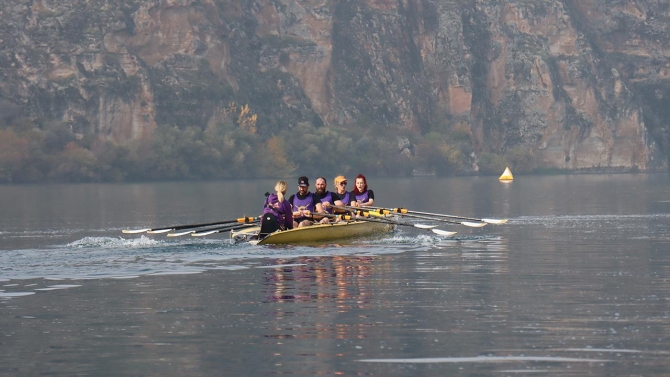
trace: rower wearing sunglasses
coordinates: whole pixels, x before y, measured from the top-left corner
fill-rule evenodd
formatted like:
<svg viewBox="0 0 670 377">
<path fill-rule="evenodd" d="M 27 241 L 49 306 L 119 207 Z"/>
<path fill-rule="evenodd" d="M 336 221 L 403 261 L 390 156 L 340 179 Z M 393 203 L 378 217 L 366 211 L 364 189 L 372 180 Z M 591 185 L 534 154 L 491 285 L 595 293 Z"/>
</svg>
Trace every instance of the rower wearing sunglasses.
<svg viewBox="0 0 670 377">
<path fill-rule="evenodd" d="M 340 175 L 334 179 L 334 184 L 336 191 L 334 194 L 338 197 L 337 198 L 334 203 L 337 206 L 348 206 L 352 200 L 353 196 L 351 192 L 347 191 L 347 180 L 344 176 Z M 335 209 L 335 213 L 348 213 L 348 211 L 343 210 L 339 209 Z"/>
</svg>

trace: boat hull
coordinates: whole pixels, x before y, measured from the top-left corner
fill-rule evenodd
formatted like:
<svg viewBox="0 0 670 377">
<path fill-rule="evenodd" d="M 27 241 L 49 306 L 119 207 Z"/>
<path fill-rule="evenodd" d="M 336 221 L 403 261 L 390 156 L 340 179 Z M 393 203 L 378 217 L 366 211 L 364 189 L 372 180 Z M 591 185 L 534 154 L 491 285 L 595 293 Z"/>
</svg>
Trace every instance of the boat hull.
<svg viewBox="0 0 670 377">
<path fill-rule="evenodd" d="M 384 233 L 392 231 L 395 226 L 391 223 L 360 221 L 354 221 L 329 224 L 319 224 L 282 231 L 278 231 L 269 235 L 257 244 L 286 244 L 317 243 Z M 231 232 L 231 237 L 238 240 L 249 240 L 258 233 L 260 227 L 253 227 Z"/>
</svg>

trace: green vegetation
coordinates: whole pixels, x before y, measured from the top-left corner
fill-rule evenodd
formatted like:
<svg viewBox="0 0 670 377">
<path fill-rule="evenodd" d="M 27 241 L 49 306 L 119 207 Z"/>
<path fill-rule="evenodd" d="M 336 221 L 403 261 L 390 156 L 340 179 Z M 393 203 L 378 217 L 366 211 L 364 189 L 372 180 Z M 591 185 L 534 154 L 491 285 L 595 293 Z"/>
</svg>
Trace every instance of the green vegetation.
<svg viewBox="0 0 670 377">
<path fill-rule="evenodd" d="M 224 112 L 223 121 L 203 127 L 161 124 L 155 129 L 151 137 L 123 145 L 91 135 L 75 135 L 68 124 L 46 123 L 37 126 L 26 119 L 16 118 L 6 124 L 0 124 L 0 183 L 65 182 L 109 182 L 270 177 L 283 178 L 303 174 L 312 176 L 362 173 L 375 176 L 410 176 L 415 170 L 442 175 L 462 174 L 471 168 L 471 149 L 467 127 L 459 123 L 454 126 L 432 127 L 433 131 L 425 135 L 385 129 L 365 116 L 349 127 L 324 127 L 301 121 L 294 127 L 266 135 L 260 133 L 261 126 L 258 117 L 248 105 L 238 106 L 232 102 Z M 498 173 L 508 164 L 515 166 L 515 170 L 524 171 L 526 165 L 530 169 L 528 154 L 521 150 L 513 149 L 504 156 L 482 155 L 482 171 Z"/>
</svg>

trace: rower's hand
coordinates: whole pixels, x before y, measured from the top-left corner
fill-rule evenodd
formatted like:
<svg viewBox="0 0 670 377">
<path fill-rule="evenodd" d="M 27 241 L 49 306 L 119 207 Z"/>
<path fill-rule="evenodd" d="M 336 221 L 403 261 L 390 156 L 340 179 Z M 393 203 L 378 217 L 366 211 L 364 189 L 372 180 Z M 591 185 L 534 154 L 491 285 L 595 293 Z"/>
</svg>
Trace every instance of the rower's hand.
<svg viewBox="0 0 670 377">
<path fill-rule="evenodd" d="M 323 202 L 322 205 L 322 206 L 327 208 L 331 206 L 331 204 L 330 203 L 326 201 L 327 202 Z"/>
</svg>

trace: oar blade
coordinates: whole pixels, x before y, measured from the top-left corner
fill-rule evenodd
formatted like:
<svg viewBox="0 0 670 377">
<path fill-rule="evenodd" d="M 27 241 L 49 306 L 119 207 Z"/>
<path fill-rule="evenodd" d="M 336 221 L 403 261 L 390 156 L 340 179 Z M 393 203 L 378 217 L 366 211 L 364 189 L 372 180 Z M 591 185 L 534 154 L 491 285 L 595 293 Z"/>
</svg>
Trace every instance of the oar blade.
<svg viewBox="0 0 670 377">
<path fill-rule="evenodd" d="M 151 228 L 146 228 L 144 229 L 139 229 L 129 230 L 131 229 L 122 230 L 122 233 L 127 234 L 134 234 L 147 232 L 151 230 Z"/>
<path fill-rule="evenodd" d="M 509 220 L 507 219 L 487 219 L 485 218 L 481 220 L 483 221 L 483 222 L 491 224 L 503 224 L 507 222 Z"/>
<path fill-rule="evenodd" d="M 193 230 L 189 230 L 191 231 L 187 231 L 175 233 L 169 233 L 168 232 L 167 237 L 177 237 L 193 233 L 196 232 Z"/>
<path fill-rule="evenodd" d="M 148 234 L 159 234 L 166 233 L 172 230 L 174 230 L 174 228 L 164 228 L 162 229 L 156 229 L 147 231 Z"/>
<path fill-rule="evenodd" d="M 458 232 L 443 231 L 445 230 L 435 229 L 431 229 L 432 232 L 439 235 L 447 237 L 455 234 Z"/>
<path fill-rule="evenodd" d="M 432 229 L 437 227 L 437 225 L 418 224 L 417 224 L 413 224 L 414 227 L 421 229 Z"/>
<path fill-rule="evenodd" d="M 483 227 L 487 224 L 484 222 L 472 222 L 462 221 L 464 222 L 460 222 L 460 224 L 469 227 L 474 227 L 476 228 Z"/>
<path fill-rule="evenodd" d="M 212 231 L 200 232 L 196 233 L 192 233 L 191 236 L 196 237 L 200 237 L 209 235 L 221 232 L 226 230 L 211 230 Z M 229 229 L 225 229 L 227 230 Z"/>
</svg>

